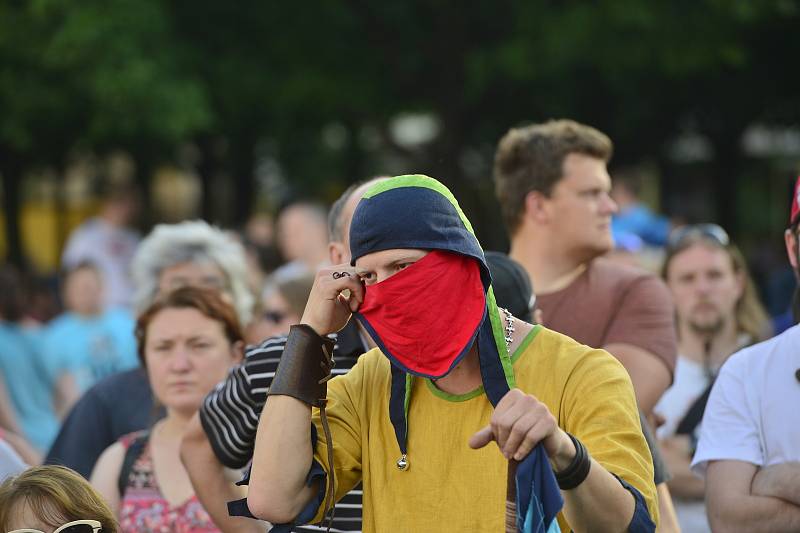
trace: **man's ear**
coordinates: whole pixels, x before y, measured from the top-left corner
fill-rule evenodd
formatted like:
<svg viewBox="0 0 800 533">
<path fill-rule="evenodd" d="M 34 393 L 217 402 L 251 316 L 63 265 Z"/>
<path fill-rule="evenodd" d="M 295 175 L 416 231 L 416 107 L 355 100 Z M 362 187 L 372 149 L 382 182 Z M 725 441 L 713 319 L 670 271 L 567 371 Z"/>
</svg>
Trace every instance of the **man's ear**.
<svg viewBox="0 0 800 533">
<path fill-rule="evenodd" d="M 545 223 L 549 220 L 550 216 L 547 203 L 548 198 L 541 191 L 531 191 L 526 194 L 524 204 L 524 218 L 529 219 L 539 224 Z"/>
<path fill-rule="evenodd" d="M 794 270 L 797 271 L 798 269 L 797 244 L 797 236 L 790 228 L 785 230 L 784 236 L 787 253 L 789 261 Z"/>
<path fill-rule="evenodd" d="M 344 263 L 344 259 L 346 258 L 346 251 L 344 243 L 336 241 L 332 242 L 329 242 L 328 246 L 329 252 L 329 258 L 332 265 L 338 265 Z"/>
</svg>

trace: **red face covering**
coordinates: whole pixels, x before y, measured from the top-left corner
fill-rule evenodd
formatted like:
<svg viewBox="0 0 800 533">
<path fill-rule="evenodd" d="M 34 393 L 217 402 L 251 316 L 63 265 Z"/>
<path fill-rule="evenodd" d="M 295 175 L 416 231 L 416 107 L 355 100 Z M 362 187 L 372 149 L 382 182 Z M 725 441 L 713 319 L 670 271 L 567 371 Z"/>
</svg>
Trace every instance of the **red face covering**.
<svg viewBox="0 0 800 533">
<path fill-rule="evenodd" d="M 367 287 L 364 301 L 356 315 L 387 357 L 405 372 L 429 378 L 439 378 L 448 373 L 469 350 L 473 343 L 485 314 L 486 304 L 484 289 L 477 260 L 456 253 L 434 250 L 412 265 L 383 281 Z"/>
</svg>

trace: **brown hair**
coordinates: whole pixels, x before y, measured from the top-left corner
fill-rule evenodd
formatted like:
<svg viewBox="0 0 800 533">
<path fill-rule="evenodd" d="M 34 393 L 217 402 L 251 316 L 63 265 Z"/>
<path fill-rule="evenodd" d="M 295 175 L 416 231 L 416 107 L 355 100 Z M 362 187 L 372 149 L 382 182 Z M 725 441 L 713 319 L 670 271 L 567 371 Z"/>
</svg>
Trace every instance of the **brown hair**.
<svg viewBox="0 0 800 533">
<path fill-rule="evenodd" d="M 742 276 L 744 283 L 742 295 L 737 302 L 734 310 L 737 330 L 750 336 L 752 343 L 760 342 L 772 337 L 772 328 L 770 319 L 759 298 L 744 257 L 738 247 L 731 243 L 723 245 L 714 239 L 699 234 L 687 238 L 677 247 L 668 247 L 661 271 L 661 276 L 666 282 L 670 263 L 675 256 L 696 244 L 701 243 L 726 251 L 730 259 L 733 270 L 735 274 Z"/>
<path fill-rule="evenodd" d="M 147 336 L 147 328 L 154 317 L 160 312 L 166 309 L 176 308 L 180 309 L 191 308 L 195 309 L 207 317 L 219 322 L 223 325 L 226 337 L 232 343 L 243 340 L 243 335 L 235 309 L 223 299 L 219 291 L 210 289 L 186 286 L 177 289 L 159 297 L 138 317 L 135 330 L 138 354 L 142 365 L 146 367 L 145 351 Z"/>
<path fill-rule="evenodd" d="M 84 478 L 74 471 L 66 467 L 56 465 L 33 466 L 19 474 L 6 479 L 0 486 L 0 530 L 5 531 L 9 529 L 13 508 L 20 503 L 25 503 L 39 520 L 53 526 L 59 526 L 64 523 L 76 520 L 97 520 L 102 524 L 102 533 L 117 533 L 118 525 L 112 511 L 100 495 Z"/>
<path fill-rule="evenodd" d="M 510 233 L 515 233 L 519 226 L 527 193 L 537 191 L 549 196 L 555 184 L 562 178 L 564 159 L 571 153 L 583 154 L 608 162 L 613 154 L 613 145 L 609 137 L 598 130 L 571 120 L 561 119 L 509 130 L 499 142 L 495 155 L 494 166 L 495 191 L 501 206 L 504 221 Z"/>
</svg>

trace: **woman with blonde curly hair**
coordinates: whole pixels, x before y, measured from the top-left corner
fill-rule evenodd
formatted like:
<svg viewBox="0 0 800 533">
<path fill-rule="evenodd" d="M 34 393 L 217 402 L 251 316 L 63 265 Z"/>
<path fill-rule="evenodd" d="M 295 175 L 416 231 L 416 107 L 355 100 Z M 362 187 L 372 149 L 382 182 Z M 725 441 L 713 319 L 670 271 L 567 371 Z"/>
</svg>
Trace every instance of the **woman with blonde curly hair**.
<svg viewBox="0 0 800 533">
<path fill-rule="evenodd" d="M 118 533 L 118 525 L 111 510 L 103 499 L 84 478 L 69 468 L 52 465 L 30 467 L 18 475 L 7 478 L 0 486 L 0 531 L 12 533 Z"/>
</svg>

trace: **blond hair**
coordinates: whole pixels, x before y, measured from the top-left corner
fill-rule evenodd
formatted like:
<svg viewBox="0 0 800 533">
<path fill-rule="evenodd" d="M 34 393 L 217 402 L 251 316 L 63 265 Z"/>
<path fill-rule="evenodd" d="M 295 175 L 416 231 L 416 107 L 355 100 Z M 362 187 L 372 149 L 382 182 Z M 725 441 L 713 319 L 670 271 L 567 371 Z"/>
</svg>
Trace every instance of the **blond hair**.
<svg viewBox="0 0 800 533">
<path fill-rule="evenodd" d="M 25 504 L 40 521 L 55 527 L 74 520 L 97 520 L 102 524 L 102 533 L 118 533 L 118 525 L 113 513 L 101 496 L 84 478 L 74 471 L 66 467 L 54 465 L 32 466 L 16 476 L 9 477 L 0 486 L 0 531 L 8 531 L 13 514 L 18 512 L 21 505 Z"/>
</svg>

